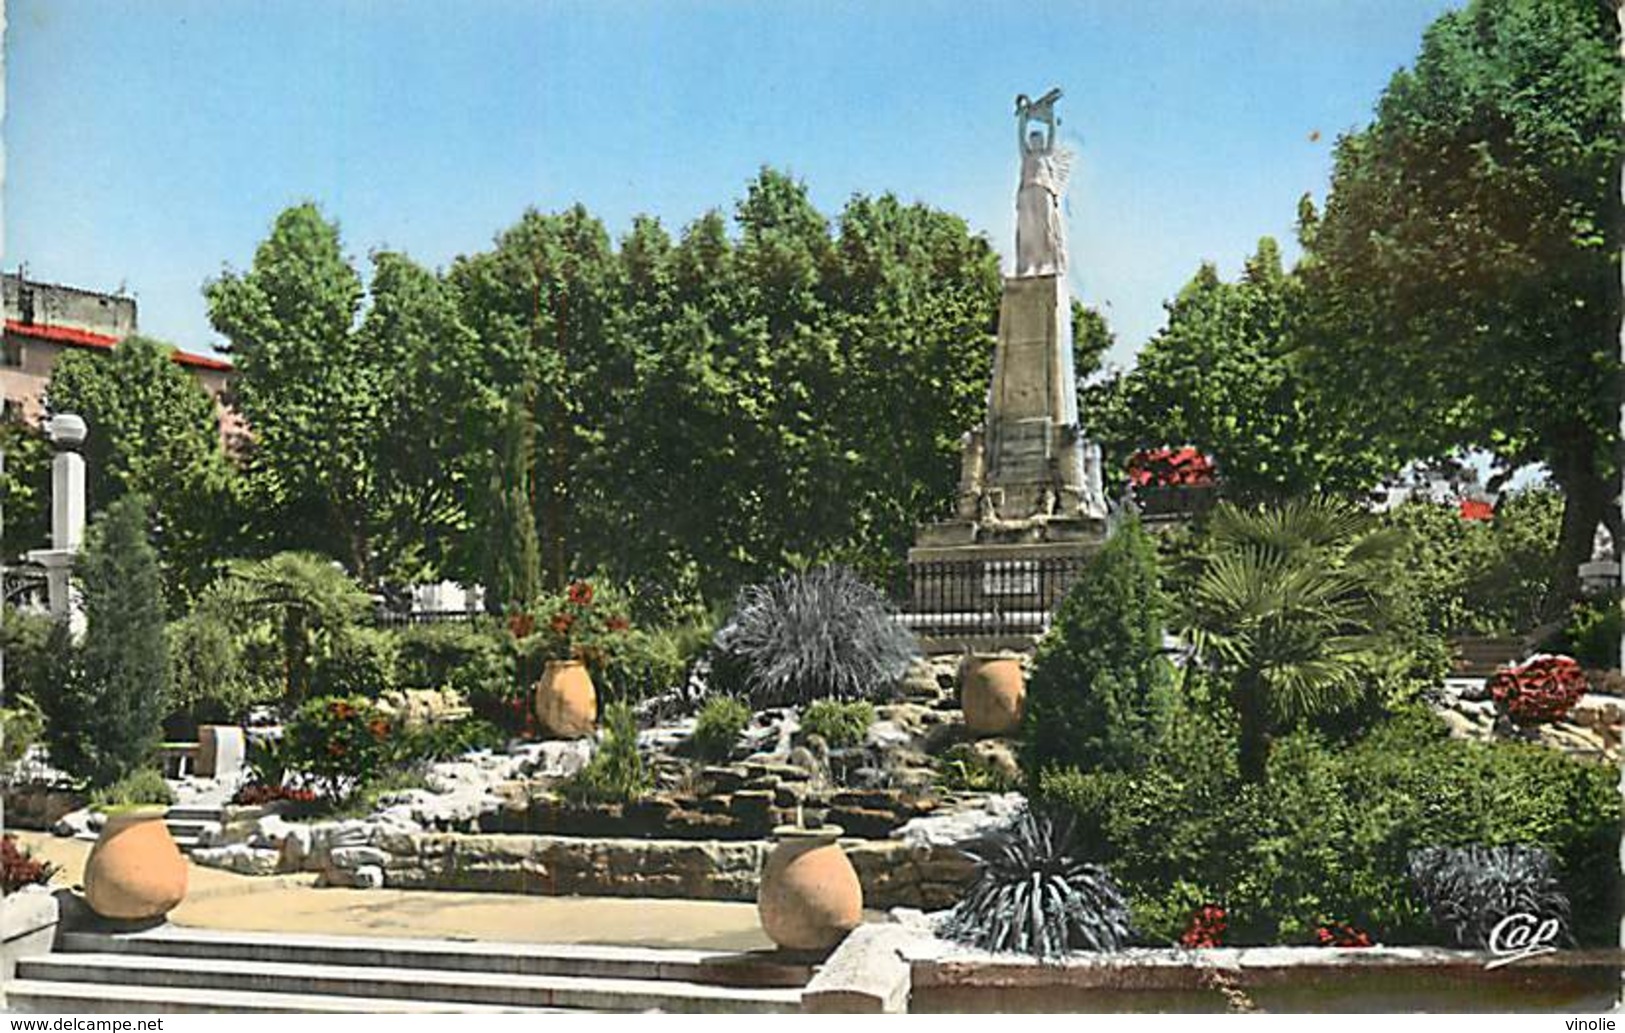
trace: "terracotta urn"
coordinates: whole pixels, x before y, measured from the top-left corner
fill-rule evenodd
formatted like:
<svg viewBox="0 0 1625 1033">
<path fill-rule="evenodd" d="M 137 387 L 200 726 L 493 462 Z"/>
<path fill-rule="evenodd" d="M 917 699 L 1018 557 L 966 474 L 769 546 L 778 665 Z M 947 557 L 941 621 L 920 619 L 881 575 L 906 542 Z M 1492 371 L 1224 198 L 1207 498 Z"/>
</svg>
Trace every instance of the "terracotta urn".
<svg viewBox="0 0 1625 1033">
<path fill-rule="evenodd" d="M 558 738 L 581 738 L 592 734 L 596 725 L 597 706 L 596 693 L 590 676 L 583 662 L 572 660 L 549 660 L 535 690 L 535 707 L 538 720 L 547 733 Z"/>
<path fill-rule="evenodd" d="M 776 843 L 763 868 L 758 895 L 758 915 L 764 931 L 779 947 L 792 950 L 825 950 L 835 946 L 862 921 L 862 888 L 853 865 L 837 842 L 843 830 L 835 826 L 806 829 L 794 826 L 782 826 L 774 830 Z"/>
<path fill-rule="evenodd" d="M 164 820 L 166 807 L 144 807 L 108 813 L 100 834 L 87 859 L 83 879 L 85 898 L 91 909 L 104 918 L 134 922 L 160 919 L 182 901 L 188 888 L 188 864 L 170 834 Z"/>
<path fill-rule="evenodd" d="M 1020 727 L 1026 691 L 1021 659 L 1011 656 L 969 657 L 961 669 L 961 704 L 967 728 L 977 736 L 995 736 L 1012 734 Z"/>
</svg>

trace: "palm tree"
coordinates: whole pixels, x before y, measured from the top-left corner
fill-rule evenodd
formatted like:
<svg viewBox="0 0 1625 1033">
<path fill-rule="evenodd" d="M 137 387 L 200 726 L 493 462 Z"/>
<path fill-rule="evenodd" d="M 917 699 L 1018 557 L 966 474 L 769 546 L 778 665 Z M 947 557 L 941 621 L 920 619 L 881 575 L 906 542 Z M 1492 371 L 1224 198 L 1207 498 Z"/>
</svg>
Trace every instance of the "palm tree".
<svg viewBox="0 0 1625 1033">
<path fill-rule="evenodd" d="M 1385 571 L 1401 540 L 1395 533 L 1377 529 L 1371 515 L 1334 501 L 1311 498 L 1253 510 L 1223 504 L 1214 511 L 1209 534 L 1209 555 L 1185 603 L 1186 637 L 1200 659 L 1230 678 L 1230 700 L 1240 722 L 1238 761 L 1243 777 L 1257 782 L 1264 778 L 1271 741 L 1276 731 L 1300 720 L 1334 711 L 1357 700 L 1362 690 L 1362 664 L 1379 643 L 1385 615 Z"/>
</svg>

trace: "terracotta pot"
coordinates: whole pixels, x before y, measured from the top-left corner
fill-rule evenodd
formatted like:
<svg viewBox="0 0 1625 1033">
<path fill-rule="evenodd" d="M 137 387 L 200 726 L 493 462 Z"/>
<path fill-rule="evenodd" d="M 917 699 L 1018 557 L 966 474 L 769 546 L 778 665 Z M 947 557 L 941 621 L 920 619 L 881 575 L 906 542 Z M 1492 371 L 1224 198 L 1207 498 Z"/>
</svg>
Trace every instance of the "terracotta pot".
<svg viewBox="0 0 1625 1033">
<path fill-rule="evenodd" d="M 758 913 L 763 930 L 779 947 L 794 950 L 823 950 L 833 947 L 862 921 L 862 888 L 855 870 L 837 841 L 843 830 L 832 825 L 810 830 L 786 825 L 775 830 L 776 845 L 765 863 L 758 892 Z"/>
<path fill-rule="evenodd" d="M 188 864 L 171 836 L 164 821 L 165 808 L 156 807 L 109 813 L 87 860 L 83 879 L 86 901 L 95 912 L 105 918 L 128 921 L 143 921 L 161 918 L 181 902 L 188 888 Z"/>
<path fill-rule="evenodd" d="M 1023 712 L 1025 693 L 1024 675 L 1020 659 L 1015 657 L 970 657 L 961 671 L 961 704 L 967 728 L 978 736 L 1010 735 L 1019 728 Z"/>
<path fill-rule="evenodd" d="M 595 689 L 585 664 L 574 660 L 549 660 L 535 690 L 535 708 L 540 724 L 552 736 L 560 738 L 580 738 L 591 735 L 595 729 L 597 705 Z"/>
</svg>

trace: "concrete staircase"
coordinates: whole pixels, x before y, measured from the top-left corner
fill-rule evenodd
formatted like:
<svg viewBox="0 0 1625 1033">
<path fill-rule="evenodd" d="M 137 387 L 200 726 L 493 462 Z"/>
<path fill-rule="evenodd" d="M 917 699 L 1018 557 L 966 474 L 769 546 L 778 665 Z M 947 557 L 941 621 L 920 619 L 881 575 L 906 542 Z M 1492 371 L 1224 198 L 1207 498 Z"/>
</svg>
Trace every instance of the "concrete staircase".
<svg viewBox="0 0 1625 1033">
<path fill-rule="evenodd" d="M 757 1013 L 799 1012 L 802 990 L 813 974 L 811 966 L 765 954 L 561 944 L 527 944 L 207 931 L 165 926 L 137 933 L 64 932 L 55 953 L 19 960 L 15 979 L 5 989 L 5 1006 L 21 1012 L 334 1012 L 631 1011 Z"/>
<path fill-rule="evenodd" d="M 189 853 L 198 844 L 200 836 L 207 830 L 218 829 L 223 819 L 223 807 L 186 806 L 174 806 L 165 813 L 165 822 L 174 840 L 183 853 Z"/>
</svg>

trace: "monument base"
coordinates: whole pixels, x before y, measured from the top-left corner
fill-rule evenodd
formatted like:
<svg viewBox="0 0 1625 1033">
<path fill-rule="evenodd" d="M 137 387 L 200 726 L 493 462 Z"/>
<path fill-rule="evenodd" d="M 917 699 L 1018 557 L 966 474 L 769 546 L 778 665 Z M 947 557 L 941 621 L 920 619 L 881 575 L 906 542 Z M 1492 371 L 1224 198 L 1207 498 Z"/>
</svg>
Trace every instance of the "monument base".
<svg viewBox="0 0 1625 1033">
<path fill-rule="evenodd" d="M 1031 648 L 1047 630 L 1054 611 L 1105 539 L 1104 521 L 1088 519 L 1054 519 L 1028 528 L 999 530 L 951 522 L 922 527 L 919 544 L 909 551 L 910 601 L 905 619 L 926 650 L 933 653 Z"/>
</svg>

